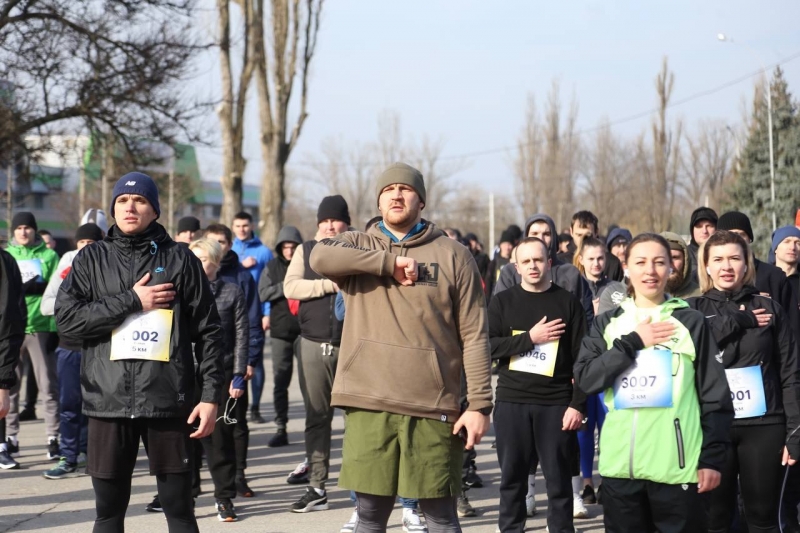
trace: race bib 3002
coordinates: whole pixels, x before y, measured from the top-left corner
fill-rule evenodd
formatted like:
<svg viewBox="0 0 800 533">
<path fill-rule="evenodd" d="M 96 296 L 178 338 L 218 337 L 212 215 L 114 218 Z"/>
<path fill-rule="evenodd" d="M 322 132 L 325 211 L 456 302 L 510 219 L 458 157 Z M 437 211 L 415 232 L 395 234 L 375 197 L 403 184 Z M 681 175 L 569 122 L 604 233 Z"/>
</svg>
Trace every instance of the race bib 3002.
<svg viewBox="0 0 800 533">
<path fill-rule="evenodd" d="M 646 349 L 638 352 L 634 364 L 628 369 L 617 377 L 613 388 L 615 409 L 646 408 L 655 408 L 672 407 L 673 400 L 672 351 L 663 349 Z"/>
<path fill-rule="evenodd" d="M 731 393 L 736 419 L 756 417 L 763 416 L 767 411 L 762 373 L 760 366 L 750 366 L 750 367 L 730 369 L 725 370 L 727 379 Z"/>
<path fill-rule="evenodd" d="M 131 315 L 117 328 L 112 332 L 111 355 L 110 360 L 121 360 L 132 359 L 168 362 L 170 358 L 171 333 L 173 314 L 172 310 L 159 309 L 146 312 L 142 312 Z"/>
<path fill-rule="evenodd" d="M 554 375 L 554 369 L 558 352 L 559 340 L 549 342 L 538 345 L 534 345 L 532 350 L 511 357 L 509 367 L 510 370 L 536 374 L 551 377 Z M 511 334 L 527 334 L 527 331 L 515 331 Z"/>
</svg>

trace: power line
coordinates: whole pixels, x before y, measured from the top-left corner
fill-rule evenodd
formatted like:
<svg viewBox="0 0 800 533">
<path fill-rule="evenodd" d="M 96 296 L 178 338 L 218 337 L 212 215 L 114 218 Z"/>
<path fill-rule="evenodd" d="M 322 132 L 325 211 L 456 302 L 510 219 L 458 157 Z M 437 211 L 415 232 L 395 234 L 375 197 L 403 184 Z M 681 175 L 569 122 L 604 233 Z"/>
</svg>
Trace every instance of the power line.
<svg viewBox="0 0 800 533">
<path fill-rule="evenodd" d="M 684 98 L 676 100 L 668 104 L 667 109 L 679 106 L 699 98 L 711 95 L 764 73 L 760 68 L 758 71 L 738 77 L 713 88 L 697 92 Z M 606 127 L 619 125 L 641 119 L 658 112 L 660 108 L 656 107 L 589 128 L 583 129 L 572 134 L 578 136 L 594 133 Z M 516 149 L 521 146 L 534 146 L 542 144 L 543 140 L 534 142 L 518 144 L 512 147 L 501 147 L 447 156 L 442 156 L 438 160 L 466 159 L 501 153 Z M 769 66 L 769 70 L 788 63 L 800 57 L 799 51 Z"/>
</svg>

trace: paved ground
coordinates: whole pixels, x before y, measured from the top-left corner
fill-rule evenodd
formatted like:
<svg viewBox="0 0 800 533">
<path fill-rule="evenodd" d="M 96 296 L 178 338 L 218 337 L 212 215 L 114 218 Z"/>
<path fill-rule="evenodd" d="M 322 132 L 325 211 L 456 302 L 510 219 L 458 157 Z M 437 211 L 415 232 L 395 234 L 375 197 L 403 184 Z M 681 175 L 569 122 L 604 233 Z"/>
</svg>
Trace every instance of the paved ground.
<svg viewBox="0 0 800 533">
<path fill-rule="evenodd" d="M 256 496 L 251 499 L 240 498 L 235 501 L 241 521 L 231 524 L 218 522 L 213 508 L 213 486 L 207 471 L 203 471 L 203 493 L 197 501 L 197 515 L 201 532 L 336 533 L 352 512 L 348 493 L 335 487 L 341 459 L 343 420 L 339 414 L 334 421 L 332 464 L 332 478 L 329 483 L 330 510 L 297 515 L 286 510 L 302 495 L 303 488 L 285 484 L 285 476 L 305 457 L 302 442 L 303 408 L 295 374 L 290 393 L 290 446 L 276 449 L 267 448 L 266 443 L 274 430 L 274 424 L 251 425 L 248 477 Z M 42 420 L 22 424 L 20 435 L 22 470 L 0 472 L 2 495 L 0 502 L 0 533 L 30 531 L 59 533 L 90 532 L 94 518 L 94 493 L 88 476 L 56 481 L 44 479 L 40 473 L 54 464 L 45 459 L 44 430 Z M 493 533 L 497 524 L 499 473 L 495 451 L 489 448 L 494 436 L 489 435 L 478 447 L 478 469 L 484 481 L 484 488 L 469 490 L 468 497 L 479 512 L 478 517 L 461 519 L 463 531 L 471 533 Z M 128 531 L 155 533 L 168 530 L 163 515 L 145 512 L 145 507 L 155 493 L 155 480 L 148 475 L 146 459 L 142 449 L 134 476 L 132 494 L 126 525 Z M 539 516 L 529 522 L 528 531 L 545 531 L 546 498 L 544 494 L 544 479 L 537 480 Z M 583 532 L 603 532 L 600 506 L 588 506 L 591 519 L 576 521 L 576 527 Z M 400 524 L 401 513 L 399 505 L 391 518 L 389 531 L 402 531 Z M 269 384 L 262 403 L 262 413 L 271 413 L 271 387 Z M 266 353 L 267 383 L 271 384 L 271 361 Z"/>
</svg>

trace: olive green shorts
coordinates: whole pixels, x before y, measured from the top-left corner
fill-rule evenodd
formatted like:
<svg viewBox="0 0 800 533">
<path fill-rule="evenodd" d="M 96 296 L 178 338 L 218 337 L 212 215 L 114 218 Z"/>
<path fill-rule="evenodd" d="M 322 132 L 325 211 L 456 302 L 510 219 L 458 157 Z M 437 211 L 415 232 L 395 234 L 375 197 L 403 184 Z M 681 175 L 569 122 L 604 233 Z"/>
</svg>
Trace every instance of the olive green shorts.
<svg viewBox="0 0 800 533">
<path fill-rule="evenodd" d="M 436 420 L 389 413 L 348 408 L 345 423 L 342 466 L 339 481 L 339 487 L 363 493 L 384 496 L 398 496 L 419 499 L 450 497 L 460 495 L 463 445 L 460 439 L 452 434 L 453 424 Z"/>
</svg>

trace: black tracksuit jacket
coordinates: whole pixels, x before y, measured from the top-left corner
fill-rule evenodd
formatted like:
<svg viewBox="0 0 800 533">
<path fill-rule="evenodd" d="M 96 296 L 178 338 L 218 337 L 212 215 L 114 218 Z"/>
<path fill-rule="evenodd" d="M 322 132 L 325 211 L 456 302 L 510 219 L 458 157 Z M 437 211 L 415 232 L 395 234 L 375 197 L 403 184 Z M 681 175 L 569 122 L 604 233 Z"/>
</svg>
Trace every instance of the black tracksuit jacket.
<svg viewBox="0 0 800 533">
<path fill-rule="evenodd" d="M 81 378 L 84 414 L 95 417 L 154 418 L 187 417 L 194 406 L 196 375 L 200 388 L 200 401 L 219 404 L 224 377 L 222 369 L 222 328 L 213 293 L 200 262 L 189 249 L 175 243 L 160 224 L 153 222 L 142 234 L 126 235 L 113 225 L 105 239 L 83 249 L 75 258 L 72 269 L 60 287 L 55 307 L 55 314 L 59 332 L 83 339 Z M 142 303 L 132 288 L 147 272 L 151 275 L 148 285 L 172 283 L 177 293 L 172 303 L 173 316 L 169 362 L 138 360 L 110 361 L 111 334 L 129 315 L 142 311 Z"/>
</svg>

